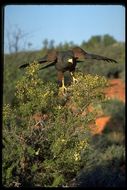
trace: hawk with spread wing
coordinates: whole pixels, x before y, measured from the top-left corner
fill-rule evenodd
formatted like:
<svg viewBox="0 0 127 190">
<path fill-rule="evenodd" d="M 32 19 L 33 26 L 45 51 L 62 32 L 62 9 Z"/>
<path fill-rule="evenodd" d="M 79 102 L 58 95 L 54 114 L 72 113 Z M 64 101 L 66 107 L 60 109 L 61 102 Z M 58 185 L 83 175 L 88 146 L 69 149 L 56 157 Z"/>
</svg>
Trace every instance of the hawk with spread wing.
<svg viewBox="0 0 127 190">
<path fill-rule="evenodd" d="M 52 50 L 48 51 L 46 55 L 42 58 L 41 58 L 36 61 L 40 64 L 46 63 L 46 66 L 42 67 L 41 69 L 47 68 L 54 65 L 57 71 L 58 78 L 58 82 L 60 90 L 63 92 L 67 89 L 66 88 L 64 84 L 64 72 L 69 71 L 72 77 L 73 81 L 73 82 L 77 81 L 75 77 L 74 76 L 76 66 L 78 62 L 81 62 L 81 59 L 89 59 L 102 60 L 104 61 L 117 63 L 117 61 L 113 59 L 91 53 L 89 53 L 85 51 L 79 47 L 75 47 L 71 49 L 66 51 L 60 51 Z M 18 68 L 24 68 L 30 65 L 30 63 L 27 63 L 22 65 Z"/>
</svg>

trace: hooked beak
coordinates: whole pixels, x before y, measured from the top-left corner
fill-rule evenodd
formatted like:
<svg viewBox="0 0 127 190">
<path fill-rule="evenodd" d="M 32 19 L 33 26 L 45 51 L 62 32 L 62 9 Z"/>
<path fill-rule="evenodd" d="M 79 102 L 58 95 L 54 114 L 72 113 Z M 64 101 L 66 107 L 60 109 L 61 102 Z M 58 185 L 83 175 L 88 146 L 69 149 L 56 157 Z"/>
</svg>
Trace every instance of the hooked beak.
<svg viewBox="0 0 127 190">
<path fill-rule="evenodd" d="M 68 63 L 73 63 L 73 59 L 71 57 L 69 60 L 68 58 Z"/>
</svg>

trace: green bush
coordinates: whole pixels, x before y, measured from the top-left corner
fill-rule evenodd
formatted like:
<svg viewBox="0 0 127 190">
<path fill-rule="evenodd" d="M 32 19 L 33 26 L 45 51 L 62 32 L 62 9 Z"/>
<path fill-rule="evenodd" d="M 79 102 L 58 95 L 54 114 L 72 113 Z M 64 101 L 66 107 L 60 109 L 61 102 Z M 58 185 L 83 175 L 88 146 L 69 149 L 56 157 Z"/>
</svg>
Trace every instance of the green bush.
<svg viewBox="0 0 127 190">
<path fill-rule="evenodd" d="M 103 110 L 106 115 L 110 115 L 111 117 L 110 121 L 106 124 L 106 126 L 104 130 L 104 133 L 113 132 L 119 132 L 123 134 L 124 136 L 125 130 L 125 104 L 122 102 L 116 99 L 112 99 L 114 100 L 108 100 L 104 101 L 101 105 Z"/>
<path fill-rule="evenodd" d="M 98 75 L 93 76 L 89 74 L 87 75 L 85 75 L 79 72 L 76 76 L 78 79 L 78 83 L 74 84 L 69 87 L 69 89 L 71 92 L 71 97 L 72 95 L 71 101 L 81 108 L 83 109 L 91 103 L 97 102 L 95 103 L 97 104 L 98 100 L 100 103 L 100 100 L 104 100 L 104 95 L 103 90 L 106 85 L 107 85 L 107 81 L 105 77 L 102 77 Z"/>
<path fill-rule="evenodd" d="M 117 125 L 112 132 L 106 133 L 105 132 L 100 135 L 97 135 L 93 136 L 89 142 L 89 146 L 87 150 L 83 153 L 82 157 L 82 161 L 84 166 L 83 168 L 78 175 L 75 180 L 75 184 L 71 185 L 73 186 L 86 187 L 124 187 L 126 186 L 125 167 L 125 133 L 120 131 L 117 131 Z"/>
<path fill-rule="evenodd" d="M 121 146 L 115 145 L 111 145 L 104 151 L 102 151 L 96 147 L 91 148 L 87 154 L 87 156 L 84 156 L 84 159 L 85 165 L 82 171 L 78 176 L 76 180 L 77 181 L 76 186 L 83 187 L 124 187 L 126 186 L 125 177 L 125 171 L 121 170 L 123 169 L 121 168 L 125 166 L 125 148 L 122 144 Z"/>
<path fill-rule="evenodd" d="M 107 100 L 100 104 L 101 105 L 103 109 L 104 113 L 110 115 L 111 117 L 110 121 L 106 124 L 105 129 L 104 128 L 102 135 L 98 134 L 89 139 L 89 146 L 87 150 L 83 153 L 82 157 L 82 161 L 84 166 L 83 168 L 76 178 L 75 183 L 73 186 L 86 187 L 125 187 L 126 185 L 125 170 L 125 131 L 124 127 L 125 111 L 125 105 L 121 102 L 117 100 Z"/>
<path fill-rule="evenodd" d="M 40 79 L 38 75 L 39 75 L 37 71 L 39 70 L 39 64 L 34 63 L 30 65 L 32 66 L 28 68 L 27 67 L 25 75 L 17 82 L 16 87 L 16 96 L 20 105 L 20 112 L 26 115 L 30 115 L 40 111 L 43 112 L 46 110 L 48 110 L 52 109 L 53 105 L 55 105 L 55 101 L 56 101 L 55 97 L 55 93 L 57 93 L 57 90 L 56 85 L 55 85 L 51 83 L 50 82 L 46 84 Z"/>
<path fill-rule="evenodd" d="M 71 180 L 80 173 L 81 168 L 84 167 L 85 178 L 83 175 L 83 182 L 84 186 L 115 186 L 115 187 L 124 185 L 125 181 L 125 177 L 121 172 L 120 168 L 125 159 L 123 155 L 125 151 L 124 146 L 125 139 L 124 136 L 124 131 L 120 129 L 124 124 L 124 105 L 109 101 L 102 105 L 101 103 L 104 99 L 103 89 L 106 84 L 105 78 L 100 76 L 108 76 L 109 71 L 113 77 L 117 71 L 121 74 L 118 76 L 124 79 L 125 63 L 124 65 L 125 56 L 125 43 L 113 42 L 109 35 L 109 40 L 101 36 L 96 36 L 91 38 L 87 44 L 87 42 L 81 45 L 84 50 L 116 59 L 119 64 L 112 64 L 101 61 L 87 60 L 83 63 L 80 63 L 76 66 L 83 72 L 75 74 L 79 82 L 68 87 L 68 93 L 64 96 L 59 96 L 57 86 L 54 82 L 56 81 L 56 70 L 52 67 L 46 70 L 38 70 L 40 66 L 34 63 L 30 67 L 25 70 L 19 70 L 18 66 L 28 61 L 32 61 L 44 56 L 47 50 L 28 52 L 20 52 L 15 54 L 5 55 L 4 71 L 3 100 L 4 104 L 3 109 L 3 137 L 2 141 L 3 145 L 2 158 L 2 182 L 4 187 L 34 187 L 38 186 L 45 187 L 56 187 L 69 185 Z M 94 121 L 97 118 L 96 111 L 89 113 L 87 109 L 90 104 L 97 108 L 100 104 L 106 114 L 111 114 L 114 119 L 110 122 L 113 126 L 112 130 L 104 131 L 104 135 L 91 137 L 89 129 L 89 123 Z M 46 121 L 42 119 L 38 125 L 32 116 L 38 112 L 42 114 L 46 114 L 48 118 Z M 56 49 L 66 50 L 74 44 L 65 43 L 60 45 Z M 116 130 L 116 122 L 119 126 Z M 111 166 L 114 161 L 114 167 Z"/>
<path fill-rule="evenodd" d="M 10 187 L 34 187 L 38 186 L 45 187 L 55 187 L 68 185 L 70 181 L 77 175 L 81 168 L 83 163 L 82 160 L 82 156 L 83 152 L 87 154 L 87 150 L 89 146 L 90 133 L 88 124 L 96 118 L 96 114 L 87 112 L 88 105 L 92 103 L 96 104 L 100 103 L 104 100 L 103 89 L 106 84 L 106 79 L 103 77 L 77 74 L 78 84 L 72 84 L 68 89 L 67 96 L 58 96 L 58 89 L 56 85 L 52 83 L 44 83 L 39 77 L 38 70 L 40 65 L 34 63 L 27 69 L 23 77 L 17 82 L 16 87 L 15 100 L 16 104 L 14 106 L 4 105 L 3 110 L 3 144 L 2 161 L 3 159 L 2 176 L 3 186 Z M 39 112 L 42 114 L 47 114 L 48 118 L 47 120 L 41 120 L 38 129 L 32 116 Z M 79 114 L 74 114 L 71 105 L 75 105 L 79 112 Z M 83 111 L 86 111 L 86 116 L 81 115 Z M 64 105 L 60 103 L 64 100 Z"/>
</svg>

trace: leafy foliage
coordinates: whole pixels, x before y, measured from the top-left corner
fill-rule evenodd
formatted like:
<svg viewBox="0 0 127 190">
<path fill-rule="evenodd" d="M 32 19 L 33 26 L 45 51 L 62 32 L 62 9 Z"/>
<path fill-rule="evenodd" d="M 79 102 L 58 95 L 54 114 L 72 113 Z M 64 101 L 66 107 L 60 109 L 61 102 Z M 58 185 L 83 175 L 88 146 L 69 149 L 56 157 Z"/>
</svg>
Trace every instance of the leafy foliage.
<svg viewBox="0 0 127 190">
<path fill-rule="evenodd" d="M 96 102 L 97 104 L 97 101 L 104 98 L 103 90 L 107 83 L 107 81 L 105 77 L 101 77 L 97 75 L 93 76 L 88 74 L 89 75 L 83 75 L 82 73 L 78 73 L 78 83 L 70 86 L 71 91 L 72 95 L 72 99 L 73 103 L 75 102 L 78 106 L 82 107 L 83 110 L 84 108 L 84 107 L 90 104 L 90 102 Z M 83 84 L 82 89 L 81 86 L 79 84 Z M 80 99 L 79 97 L 80 94 Z M 87 105 L 86 103 L 87 101 Z"/>
<path fill-rule="evenodd" d="M 3 137 L 2 141 L 3 145 L 2 160 L 2 180 L 3 186 L 10 187 L 48 187 L 71 186 L 71 180 L 78 176 L 77 185 L 87 187 L 91 186 L 96 187 L 104 186 L 109 187 L 121 187 L 125 185 L 125 176 L 123 168 L 125 164 L 125 149 L 124 145 L 125 141 L 124 105 L 120 102 L 116 100 L 106 100 L 103 93 L 103 89 L 107 84 L 106 77 L 116 77 L 116 72 L 118 77 L 125 79 L 125 44 L 117 42 L 114 38 L 108 35 L 100 36 L 94 36 L 87 42 L 83 42 L 81 45 L 82 48 L 95 53 L 116 59 L 119 63 L 115 65 L 108 63 L 86 60 L 83 64 L 78 63 L 77 70 L 82 70 L 75 75 L 79 82 L 68 86 L 68 93 L 64 96 L 58 96 L 58 88 L 56 84 L 56 71 L 52 67 L 44 71 L 39 71 L 39 65 L 33 61 L 45 54 L 47 47 L 54 48 L 54 41 L 50 44 L 45 41 L 44 48 L 39 51 L 14 53 L 9 55 L 5 55 L 4 71 L 3 116 Z M 96 108 L 91 112 L 87 111 L 90 104 L 98 109 L 101 107 L 106 115 L 110 114 L 112 118 L 101 135 L 92 136 L 90 130 L 89 125 L 92 121 L 94 123 L 97 116 Z M 58 45 L 55 48 L 59 50 L 65 50 L 74 46 L 73 42 Z M 24 71 L 18 70 L 18 66 L 28 61 L 32 61 L 31 66 Z M 35 117 L 39 112 L 40 118 Z"/>
<path fill-rule="evenodd" d="M 61 101 L 64 97 L 59 96 L 55 85 L 50 83 L 46 84 L 39 78 L 38 73 L 39 64 L 33 63 L 26 71 L 25 75 L 17 82 L 15 96 L 17 104 L 11 108 L 9 105 L 5 105 L 3 109 L 3 119 L 4 123 L 3 130 L 3 184 L 8 187 L 21 186 L 51 186 L 55 187 L 65 185 L 77 174 L 82 166 L 81 154 L 89 147 L 89 138 L 90 132 L 88 126 L 89 122 L 95 118 L 95 114 L 91 115 L 88 111 L 85 118 L 80 116 L 81 115 L 74 114 L 71 108 L 67 104 L 71 105 L 75 101 L 77 108 L 81 112 L 85 110 L 89 104 L 95 101 L 101 102 L 105 97 L 101 96 L 102 90 L 106 83 L 105 79 L 98 76 L 94 77 L 90 76 L 77 75 L 77 79 L 79 80 L 80 88 L 78 95 L 77 93 L 77 89 L 79 85 L 75 84 L 68 88 L 68 97 L 65 96 L 65 105 L 61 105 Z M 38 112 L 48 115 L 48 120 L 40 122 L 38 128 L 32 117 L 32 115 Z M 89 89 L 91 92 L 91 96 L 89 100 Z M 8 123 L 10 127 L 8 129 Z"/>
<path fill-rule="evenodd" d="M 125 148 L 122 144 L 121 146 L 115 145 L 110 145 L 112 146 L 108 146 L 106 150 L 102 152 L 102 151 L 97 149 L 97 148 L 93 147 L 87 155 L 88 155 L 85 161 L 85 166 L 81 173 L 80 174 L 77 179 L 77 186 L 84 187 L 125 187 L 125 173 L 124 168 L 122 171 L 122 167 L 124 167 L 125 161 Z"/>
<path fill-rule="evenodd" d="M 84 166 L 76 178 L 75 182 L 76 183 L 71 185 L 73 186 L 86 187 L 126 187 L 125 172 L 125 125 L 124 121 L 125 117 L 124 115 L 125 110 L 124 107 L 125 105 L 121 102 L 117 100 L 107 100 L 102 103 L 101 103 L 103 110 L 105 114 L 109 114 L 111 117 L 110 121 L 106 124 L 105 129 L 104 129 L 102 134 L 93 136 L 89 142 L 90 143 L 88 148 L 84 153 L 82 156 L 82 161 Z"/>
<path fill-rule="evenodd" d="M 37 111 L 40 112 L 40 111 L 43 112 L 46 110 L 44 109 L 48 110 L 52 109 L 53 105 L 56 102 L 52 102 L 52 100 L 56 91 L 56 85 L 50 83 L 50 82 L 46 84 L 38 77 L 38 73 L 37 72 L 39 68 L 39 64 L 34 64 L 36 63 L 32 64 L 31 63 L 31 67 L 27 68 L 25 74 L 20 81 L 17 82 L 16 87 L 16 97 L 17 97 L 19 102 L 21 102 L 20 108 L 21 112 L 22 112 L 27 115 L 30 115 Z M 43 88 L 43 92 L 42 90 Z M 54 99 L 55 101 L 55 98 Z"/>
</svg>

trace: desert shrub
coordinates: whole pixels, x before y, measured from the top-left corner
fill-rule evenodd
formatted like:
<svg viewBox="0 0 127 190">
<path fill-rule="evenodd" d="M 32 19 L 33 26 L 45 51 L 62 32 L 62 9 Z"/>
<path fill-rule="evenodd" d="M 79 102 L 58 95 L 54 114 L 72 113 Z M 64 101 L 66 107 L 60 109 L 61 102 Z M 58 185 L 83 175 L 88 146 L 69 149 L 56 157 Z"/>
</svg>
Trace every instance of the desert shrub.
<svg viewBox="0 0 127 190">
<path fill-rule="evenodd" d="M 110 115 L 111 117 L 110 121 L 107 123 L 105 128 L 102 134 L 98 134 L 91 137 L 90 137 L 89 141 L 89 145 L 88 149 L 84 152 L 82 156 L 82 160 L 84 167 L 81 171 L 76 178 L 74 186 L 85 187 L 125 187 L 126 185 L 125 168 L 125 128 L 124 130 L 125 124 L 124 122 L 125 118 L 125 104 L 118 100 L 107 100 L 105 99 L 100 105 L 106 115 Z"/>
<path fill-rule="evenodd" d="M 126 182 L 125 179 L 125 172 L 124 168 L 122 171 L 122 167 L 126 166 L 125 165 L 125 148 L 123 145 L 117 146 L 119 145 L 111 145 L 110 147 L 109 145 L 105 151 L 104 152 L 102 147 L 102 151 L 96 147 L 94 146 L 91 148 L 87 154 L 87 157 L 85 154 L 84 159 L 85 165 L 82 171 L 78 177 L 77 178 L 77 186 L 84 187 L 125 187 Z"/>
<path fill-rule="evenodd" d="M 123 81 L 125 84 L 125 70 L 124 70 L 120 73 L 120 77 Z"/>
<path fill-rule="evenodd" d="M 38 111 L 45 112 L 43 111 L 48 110 L 52 109 L 53 105 L 55 105 L 55 93 L 57 93 L 57 89 L 55 84 L 50 83 L 50 82 L 46 84 L 38 77 L 39 73 L 38 75 L 39 64 L 34 64 L 33 62 L 33 66 L 31 63 L 31 67 L 27 68 L 26 71 L 25 75 L 17 82 L 16 87 L 16 96 L 18 99 L 20 106 L 21 112 L 28 115 L 32 114 L 37 111 L 40 112 Z M 54 96 L 54 100 L 53 98 Z"/>
<path fill-rule="evenodd" d="M 125 132 L 125 104 L 122 102 L 116 99 L 112 99 L 114 100 L 107 100 L 105 101 L 101 104 L 105 114 L 107 115 L 111 115 L 111 119 L 110 122 L 108 122 L 104 131 L 105 132 L 111 131 L 120 132 L 124 134 Z"/>
<path fill-rule="evenodd" d="M 86 150 L 82 156 L 82 162 L 84 163 L 84 167 L 81 171 L 76 178 L 76 182 L 75 185 L 81 187 L 125 187 L 126 182 L 125 177 L 125 145 L 124 143 L 120 143 L 121 139 L 120 138 L 120 142 L 117 138 L 117 144 L 115 139 L 109 139 L 108 135 L 103 134 L 101 135 L 97 135 L 91 138 L 90 145 L 87 150 Z"/>
<path fill-rule="evenodd" d="M 115 63 L 106 63 L 102 61 L 101 62 L 93 61 L 96 63 L 92 64 L 91 63 L 89 60 L 89 65 L 88 65 L 86 70 L 84 67 L 84 72 L 87 73 L 93 74 L 97 74 L 101 76 L 104 76 L 108 78 L 120 78 L 121 75 L 120 75 L 123 70 L 124 70 L 123 65 L 124 64 L 117 63 L 113 64 Z"/>
<path fill-rule="evenodd" d="M 105 101 L 100 105 L 102 105 L 102 109 L 103 109 L 105 114 L 107 115 L 116 116 L 114 117 L 119 117 L 119 119 L 124 120 L 125 118 L 125 104 L 119 100 L 115 99 L 110 99 L 109 101 L 109 99 Z"/>
<path fill-rule="evenodd" d="M 25 74 L 17 82 L 15 95 L 16 103 L 14 106 L 4 105 L 3 110 L 3 147 L 2 158 L 3 162 L 2 169 L 2 181 L 4 186 L 9 187 L 34 187 L 38 186 L 45 187 L 55 187 L 68 185 L 69 181 L 75 177 L 82 167 L 82 158 L 83 152 L 85 153 L 89 146 L 90 131 L 88 126 L 91 121 L 95 119 L 96 115 L 87 111 L 87 106 L 92 102 L 100 103 L 104 98 L 102 90 L 106 86 L 106 81 L 104 77 L 77 74 L 78 83 L 68 87 L 68 91 L 67 96 L 59 96 L 57 86 L 53 83 L 44 83 L 39 77 L 38 70 L 40 65 L 33 63 L 28 69 L 27 67 Z M 48 115 L 48 119 L 44 121 L 37 127 L 32 118 L 31 120 L 33 114 L 38 112 Z M 74 114 L 70 106 L 71 104 L 75 104 L 80 113 L 86 109 L 86 115 Z M 64 100 L 64 104 L 60 104 L 62 100 Z"/>
<path fill-rule="evenodd" d="M 77 73 L 78 83 L 72 85 L 68 88 L 71 90 L 71 97 L 72 95 L 71 101 L 81 108 L 83 111 L 85 107 L 86 107 L 91 103 L 97 102 L 95 103 L 97 104 L 99 100 L 104 100 L 104 95 L 103 90 L 106 85 L 107 85 L 107 81 L 105 77 L 102 77 L 98 75 L 93 76 L 89 74 L 87 75 L 81 74 L 83 73 Z"/>
</svg>

